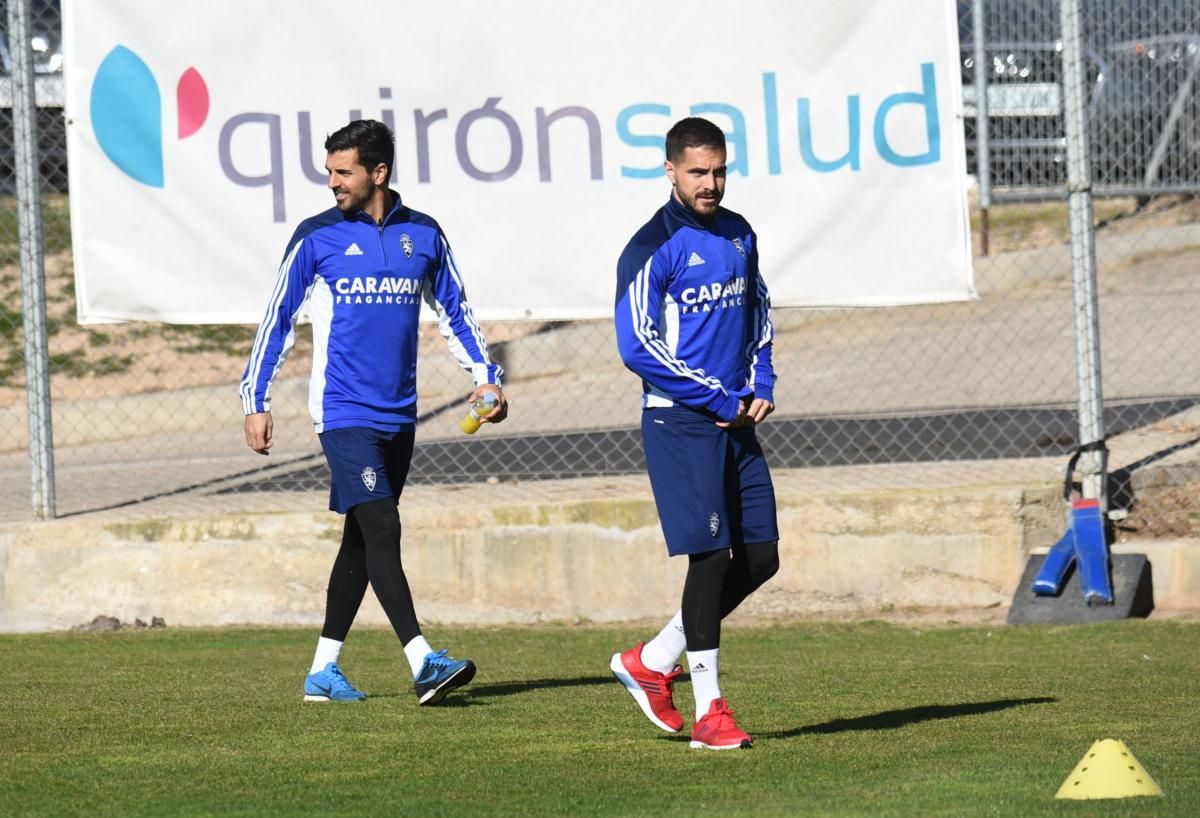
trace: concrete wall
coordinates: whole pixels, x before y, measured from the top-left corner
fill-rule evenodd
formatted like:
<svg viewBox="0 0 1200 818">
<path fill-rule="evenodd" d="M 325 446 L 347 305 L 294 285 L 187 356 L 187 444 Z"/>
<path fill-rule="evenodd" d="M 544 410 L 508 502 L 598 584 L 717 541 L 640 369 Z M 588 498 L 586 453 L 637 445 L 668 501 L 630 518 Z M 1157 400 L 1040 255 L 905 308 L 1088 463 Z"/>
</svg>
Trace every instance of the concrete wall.
<svg viewBox="0 0 1200 818">
<path fill-rule="evenodd" d="M 62 630 L 105 614 L 129 621 L 160 616 L 171 626 L 320 624 L 325 585 L 340 540 L 341 518 L 329 512 L 239 513 L 215 511 L 201 519 L 151 518 L 128 520 L 92 516 L 0 526 L 0 631 Z M 544 621 L 620 621 L 663 618 L 677 608 L 686 562 L 666 559 L 652 499 L 641 489 L 603 498 L 481 504 L 463 500 L 450 489 L 424 488 L 421 502 L 402 504 L 404 558 L 422 621 L 442 623 L 524 623 Z M 956 609 L 1007 606 L 1029 550 L 1050 545 L 1063 521 L 1052 489 L 968 488 L 959 489 L 780 495 L 781 572 L 744 606 L 748 614 L 794 616 L 862 614 L 912 607 Z M 1152 560 L 1158 609 L 1200 608 L 1200 540 L 1173 540 L 1117 549 L 1147 553 Z M 387 621 L 370 593 L 358 621 L 383 625 Z"/>
</svg>

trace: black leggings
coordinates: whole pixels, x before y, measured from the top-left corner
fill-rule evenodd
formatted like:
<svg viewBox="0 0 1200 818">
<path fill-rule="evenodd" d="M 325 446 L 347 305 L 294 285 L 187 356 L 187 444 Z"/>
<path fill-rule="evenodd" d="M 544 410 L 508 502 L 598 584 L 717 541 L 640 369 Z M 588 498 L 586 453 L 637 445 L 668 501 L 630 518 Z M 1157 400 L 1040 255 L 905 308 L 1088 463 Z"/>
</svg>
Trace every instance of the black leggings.
<svg viewBox="0 0 1200 818">
<path fill-rule="evenodd" d="M 321 636 L 338 641 L 345 641 L 358 610 L 369 582 L 402 644 L 406 644 L 420 634 L 410 589 L 402 566 L 400 550 L 401 525 L 395 500 L 386 498 L 354 506 L 346 513 L 342 542 L 331 572 L 328 586 L 326 616 Z"/>
<path fill-rule="evenodd" d="M 690 555 L 682 602 L 682 617 L 687 649 L 692 652 L 719 648 L 721 621 L 745 599 L 774 575 L 779 567 L 777 541 L 736 546 L 730 550 L 723 549 Z"/>
</svg>

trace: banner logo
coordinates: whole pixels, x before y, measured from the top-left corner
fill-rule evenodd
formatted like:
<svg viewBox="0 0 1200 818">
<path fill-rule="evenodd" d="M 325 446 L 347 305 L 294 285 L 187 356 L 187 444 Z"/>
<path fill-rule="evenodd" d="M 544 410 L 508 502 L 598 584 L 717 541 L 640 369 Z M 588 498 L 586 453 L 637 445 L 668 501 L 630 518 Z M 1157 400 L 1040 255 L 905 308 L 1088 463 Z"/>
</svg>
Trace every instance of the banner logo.
<svg viewBox="0 0 1200 818">
<path fill-rule="evenodd" d="M 112 49 L 99 66 L 92 84 L 90 102 L 91 123 L 98 143 L 107 157 L 128 176 L 147 186 L 161 188 L 165 186 L 163 152 L 162 99 L 156 79 L 146 64 L 135 52 L 119 44 Z M 176 132 L 178 139 L 185 139 L 197 132 L 207 119 L 209 108 L 208 87 L 196 68 L 189 68 L 181 75 L 176 87 L 178 120 Z"/>
</svg>

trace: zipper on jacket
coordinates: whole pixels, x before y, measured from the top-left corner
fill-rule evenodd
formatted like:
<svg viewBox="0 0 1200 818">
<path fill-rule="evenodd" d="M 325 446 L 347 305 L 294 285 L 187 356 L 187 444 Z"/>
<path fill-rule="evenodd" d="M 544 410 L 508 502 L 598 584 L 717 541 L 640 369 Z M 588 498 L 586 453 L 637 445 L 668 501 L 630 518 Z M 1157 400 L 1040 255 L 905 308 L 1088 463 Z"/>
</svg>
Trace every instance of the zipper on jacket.
<svg viewBox="0 0 1200 818">
<path fill-rule="evenodd" d="M 384 241 L 384 223 L 386 220 L 386 216 L 385 219 L 377 224 L 380 246 L 385 266 L 388 262 L 388 255 L 386 249 L 386 245 Z"/>
</svg>

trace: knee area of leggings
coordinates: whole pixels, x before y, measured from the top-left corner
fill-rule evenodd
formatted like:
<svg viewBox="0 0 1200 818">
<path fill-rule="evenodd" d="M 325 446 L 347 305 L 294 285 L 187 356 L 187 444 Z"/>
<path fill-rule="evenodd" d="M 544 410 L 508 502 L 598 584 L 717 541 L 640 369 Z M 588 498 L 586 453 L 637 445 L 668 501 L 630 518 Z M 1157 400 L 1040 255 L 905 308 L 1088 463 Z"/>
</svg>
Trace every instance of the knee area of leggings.
<svg viewBox="0 0 1200 818">
<path fill-rule="evenodd" d="M 778 572 L 780 565 L 777 540 L 772 542 L 747 545 L 746 550 L 747 559 L 751 575 L 761 583 L 771 578 Z"/>
<path fill-rule="evenodd" d="M 354 506 L 349 512 L 353 514 L 367 544 L 374 540 L 386 538 L 392 540 L 398 540 L 401 528 L 397 506 L 391 499 L 386 498 Z"/>
</svg>

